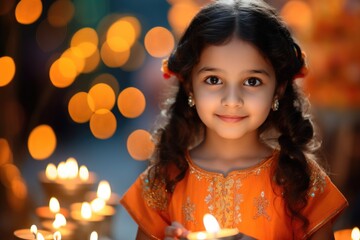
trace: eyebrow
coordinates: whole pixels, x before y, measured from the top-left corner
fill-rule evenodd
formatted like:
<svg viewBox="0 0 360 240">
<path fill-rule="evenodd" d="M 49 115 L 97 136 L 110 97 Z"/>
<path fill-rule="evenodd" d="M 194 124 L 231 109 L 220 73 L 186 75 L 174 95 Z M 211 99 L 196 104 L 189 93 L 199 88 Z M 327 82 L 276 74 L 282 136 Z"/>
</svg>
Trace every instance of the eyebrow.
<svg viewBox="0 0 360 240">
<path fill-rule="evenodd" d="M 212 67 L 206 67 L 206 66 L 199 69 L 197 73 L 199 74 L 203 72 L 223 72 L 223 70 L 218 68 Z M 257 74 L 262 74 L 267 76 L 270 77 L 270 75 L 266 70 L 262 69 L 252 69 L 245 71 L 246 73 Z"/>
</svg>

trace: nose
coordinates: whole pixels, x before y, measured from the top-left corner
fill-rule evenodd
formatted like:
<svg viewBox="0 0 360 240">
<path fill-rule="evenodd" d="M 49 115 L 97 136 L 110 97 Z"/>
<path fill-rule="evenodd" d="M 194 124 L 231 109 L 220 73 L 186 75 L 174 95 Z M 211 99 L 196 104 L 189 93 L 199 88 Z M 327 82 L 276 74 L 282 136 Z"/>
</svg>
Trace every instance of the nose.
<svg viewBox="0 0 360 240">
<path fill-rule="evenodd" d="M 223 93 L 223 96 L 221 102 L 222 105 L 228 107 L 239 107 L 243 106 L 244 102 L 242 94 L 240 89 L 234 86 L 228 86 Z"/>
</svg>

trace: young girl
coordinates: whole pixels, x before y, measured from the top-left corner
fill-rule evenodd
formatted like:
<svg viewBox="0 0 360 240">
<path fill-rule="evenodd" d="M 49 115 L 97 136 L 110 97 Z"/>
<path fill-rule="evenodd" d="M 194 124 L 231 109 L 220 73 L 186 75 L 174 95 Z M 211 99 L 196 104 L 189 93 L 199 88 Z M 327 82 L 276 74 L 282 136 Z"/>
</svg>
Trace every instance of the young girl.
<svg viewBox="0 0 360 240">
<path fill-rule="evenodd" d="M 168 121 L 157 129 L 154 136 L 157 146 L 149 168 L 140 176 L 120 201 L 139 225 L 137 239 L 177 239 L 185 236 L 190 231 L 205 230 L 202 220 L 206 212 L 214 215 L 222 228 L 236 228 L 245 235 L 258 239 L 334 239 L 332 225 L 335 219 L 347 205 L 347 201 L 317 164 L 318 149 L 319 145 L 303 96 L 299 94 L 295 79 L 305 73 L 305 60 L 300 48 L 294 41 L 284 24 L 272 8 L 260 0 L 225 0 L 214 2 L 204 8 L 196 15 L 163 68 L 166 74 L 173 75 L 178 81 L 178 89 L 167 110 Z"/>
</svg>

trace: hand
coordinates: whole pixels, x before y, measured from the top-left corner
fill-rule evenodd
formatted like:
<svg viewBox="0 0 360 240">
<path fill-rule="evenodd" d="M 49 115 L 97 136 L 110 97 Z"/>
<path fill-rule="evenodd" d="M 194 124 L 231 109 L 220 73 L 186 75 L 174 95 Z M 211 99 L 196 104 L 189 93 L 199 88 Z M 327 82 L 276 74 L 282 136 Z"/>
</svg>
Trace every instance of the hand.
<svg viewBox="0 0 360 240">
<path fill-rule="evenodd" d="M 165 230 L 165 236 L 164 240 L 175 240 L 179 239 L 183 237 L 186 237 L 189 232 L 189 231 L 182 226 L 179 222 L 172 222 L 172 224 L 171 225 L 166 227 Z"/>
</svg>

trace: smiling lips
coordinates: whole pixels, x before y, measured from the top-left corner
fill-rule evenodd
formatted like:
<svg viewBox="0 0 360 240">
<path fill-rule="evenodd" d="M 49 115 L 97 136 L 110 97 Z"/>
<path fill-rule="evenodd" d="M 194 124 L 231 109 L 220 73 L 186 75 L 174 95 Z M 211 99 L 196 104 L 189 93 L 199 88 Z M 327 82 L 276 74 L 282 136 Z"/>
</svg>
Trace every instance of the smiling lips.
<svg viewBox="0 0 360 240">
<path fill-rule="evenodd" d="M 215 115 L 222 120 L 222 121 L 230 123 L 235 123 L 240 121 L 244 119 L 245 118 L 247 117 L 243 117 L 234 115 L 217 115 L 219 114 Z"/>
</svg>

